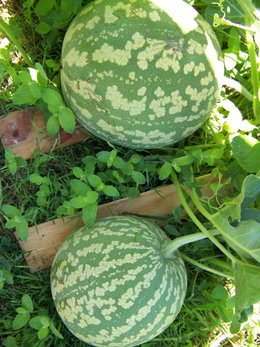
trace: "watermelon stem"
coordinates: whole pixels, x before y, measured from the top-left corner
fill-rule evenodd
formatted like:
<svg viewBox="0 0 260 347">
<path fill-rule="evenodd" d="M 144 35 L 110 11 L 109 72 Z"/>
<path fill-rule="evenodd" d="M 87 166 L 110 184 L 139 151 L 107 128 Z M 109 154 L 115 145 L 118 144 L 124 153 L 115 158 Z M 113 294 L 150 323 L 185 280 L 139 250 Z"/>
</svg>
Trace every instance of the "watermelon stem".
<svg viewBox="0 0 260 347">
<path fill-rule="evenodd" d="M 174 184 L 181 203 L 192 220 L 202 233 L 204 233 L 206 237 L 210 239 L 212 243 L 222 251 L 222 253 L 226 255 L 233 263 L 237 263 L 238 259 L 216 239 L 214 235 L 204 226 L 196 216 L 187 202 L 185 197 L 181 186 L 177 177 L 176 173 L 173 171 L 171 175 Z M 200 200 L 194 189 L 193 189 L 190 195 L 193 202 L 195 206 L 203 216 L 209 220 L 211 222 L 212 222 L 211 215 L 205 209 L 200 202 Z M 217 224 L 215 227 L 218 228 Z"/>
<path fill-rule="evenodd" d="M 237 81 L 233 79 L 226 77 L 224 77 L 224 82 L 223 80 L 224 85 L 231 88 L 235 90 L 244 96 L 250 101 L 253 102 L 254 97 L 252 93 L 251 93 L 242 85 Z"/>
<path fill-rule="evenodd" d="M 176 239 L 168 243 L 162 248 L 162 252 L 163 252 L 165 257 L 168 258 L 170 258 L 173 254 L 175 252 L 182 246 L 186 245 L 186 244 L 195 242 L 209 237 L 202 232 L 197 232 L 199 233 L 196 233 L 180 237 L 176 238 Z M 212 236 L 218 235 L 220 233 L 216 230 L 214 230 L 210 232 Z"/>
<path fill-rule="evenodd" d="M 180 254 L 184 261 L 185 261 L 197 267 L 219 276 L 225 277 L 225 278 L 234 280 L 234 278 L 233 276 L 218 270 L 212 268 L 200 263 L 201 262 L 196 261 L 192 259 L 186 255 L 180 252 Z"/>
</svg>

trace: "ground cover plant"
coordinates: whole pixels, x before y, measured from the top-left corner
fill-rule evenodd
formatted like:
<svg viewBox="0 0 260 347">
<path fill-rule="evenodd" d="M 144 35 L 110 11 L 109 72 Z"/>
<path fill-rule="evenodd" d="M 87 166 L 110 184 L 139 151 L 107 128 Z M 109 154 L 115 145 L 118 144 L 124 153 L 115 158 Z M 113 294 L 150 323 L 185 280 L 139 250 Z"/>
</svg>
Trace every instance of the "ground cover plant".
<svg viewBox="0 0 260 347">
<path fill-rule="evenodd" d="M 187 266 L 188 276 L 188 290 L 183 308 L 174 323 L 163 334 L 142 346 L 213 346 L 220 345 L 255 346 L 259 341 L 259 312 L 256 304 L 260 301 L 259 248 L 260 213 L 259 142 L 260 107 L 259 96 L 259 64 L 260 58 L 259 13 L 256 1 L 223 0 L 213 1 L 189 1 L 212 26 L 221 45 L 225 68 L 225 79 L 220 98 L 209 120 L 194 134 L 172 146 L 143 151 L 122 148 L 96 139 L 47 154 L 36 153 L 35 157 L 28 162 L 15 156 L 11 151 L 0 148 L 0 231 L 0 312 L 0 341 L 3 346 L 81 346 L 85 345 L 71 335 L 62 324 L 56 313 L 50 298 L 49 269 L 33 275 L 29 272 L 13 234 L 14 229 L 22 240 L 28 237 L 28 227 L 57 217 L 81 213 L 85 224 L 93 224 L 96 217 L 97 205 L 124 197 L 133 197 L 160 185 L 172 183 L 176 185 L 182 205 L 169 216 L 164 218 L 153 217 L 153 221 L 160 220 L 167 235 L 172 238 L 189 236 L 201 232 L 208 238 L 181 247 L 181 254 Z M 76 124 L 73 114 L 62 99 L 59 76 L 61 45 L 66 30 L 71 20 L 88 1 L 29 0 L 19 1 L 1 1 L 0 38 L 0 105 L 1 117 L 11 110 L 35 106 L 45 112 L 48 135 L 55 136 L 61 126 L 66 132 L 73 132 Z M 194 178 L 208 173 L 217 178 L 217 183 L 211 185 L 213 193 L 211 198 L 206 199 L 199 195 L 199 187 Z M 182 190 L 181 183 L 190 189 L 189 196 Z M 221 236 L 212 235 L 212 229 Z M 187 202 L 194 204 L 191 210 Z M 229 187 L 228 195 L 223 192 Z"/>
</svg>

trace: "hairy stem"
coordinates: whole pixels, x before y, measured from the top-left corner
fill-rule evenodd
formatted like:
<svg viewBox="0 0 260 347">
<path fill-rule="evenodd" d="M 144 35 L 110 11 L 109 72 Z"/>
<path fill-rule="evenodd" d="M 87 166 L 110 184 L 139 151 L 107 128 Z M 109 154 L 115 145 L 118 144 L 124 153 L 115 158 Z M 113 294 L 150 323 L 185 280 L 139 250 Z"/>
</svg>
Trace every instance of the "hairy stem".
<svg viewBox="0 0 260 347">
<path fill-rule="evenodd" d="M 230 279 L 234 280 L 234 277 L 230 275 L 207 266 L 190 258 L 186 255 L 182 253 L 180 253 L 180 254 L 184 261 L 188 262 L 193 265 L 197 267 L 212 273 L 217 275 L 220 276 Z"/>
<path fill-rule="evenodd" d="M 231 261 L 236 262 L 237 262 L 237 260 L 215 237 L 215 236 L 210 233 L 199 220 L 194 213 L 189 205 L 186 200 L 182 189 L 176 174 L 173 170 L 172 175 L 172 179 L 174 184 L 180 200 L 187 213 L 194 223 L 199 229 L 202 232 L 211 240 L 213 244 L 221 250 Z M 193 190 L 193 197 L 191 196 L 194 204 L 203 215 L 210 221 L 211 221 L 211 216 L 204 208 L 203 213 L 202 213 L 200 208 L 198 207 L 202 206 L 197 195 L 196 196 Z M 206 212 L 208 213 L 204 213 L 204 209 Z"/>
<path fill-rule="evenodd" d="M 249 58 L 251 65 L 251 74 L 253 89 L 253 110 L 256 123 L 258 126 L 260 123 L 260 106 L 259 93 L 260 87 L 259 74 L 259 70 L 257 61 L 257 57 L 256 53 L 255 46 L 252 34 L 247 31 L 246 34 L 246 39 L 248 48 Z"/>
<path fill-rule="evenodd" d="M 255 18 L 254 14 L 256 11 L 256 9 L 251 0 L 237 0 L 237 1 L 244 12 L 246 16 L 250 21 L 250 22 L 254 22 L 256 20 L 256 16 Z"/>
<path fill-rule="evenodd" d="M 235 90 L 244 96 L 250 101 L 253 102 L 254 96 L 243 86 L 237 81 L 233 79 L 226 77 L 224 77 L 224 85 L 225 85 Z"/>
<path fill-rule="evenodd" d="M 174 252 L 178 250 L 181 246 L 201 240 L 207 238 L 207 237 L 204 233 L 200 232 L 198 233 L 196 233 L 181 237 L 179 237 L 172 241 L 167 244 L 162 250 L 163 253 L 166 258 L 170 257 Z M 219 232 L 215 230 L 214 231 L 210 233 L 214 236 L 219 234 Z"/>
</svg>

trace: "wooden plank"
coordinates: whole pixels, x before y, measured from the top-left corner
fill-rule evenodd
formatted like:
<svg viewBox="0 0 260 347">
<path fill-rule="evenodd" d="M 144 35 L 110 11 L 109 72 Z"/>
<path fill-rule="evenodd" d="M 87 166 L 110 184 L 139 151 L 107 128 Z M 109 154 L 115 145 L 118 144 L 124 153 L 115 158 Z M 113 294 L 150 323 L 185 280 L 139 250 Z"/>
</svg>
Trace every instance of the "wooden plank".
<svg viewBox="0 0 260 347">
<path fill-rule="evenodd" d="M 29 239 L 25 242 L 18 240 L 23 251 L 27 263 L 31 272 L 35 272 L 50 266 L 55 255 L 58 247 L 72 231 L 77 229 L 83 225 L 82 220 L 77 216 L 66 218 L 58 218 L 52 221 L 49 221 L 29 229 Z M 165 216 L 170 215 L 175 208 L 180 204 L 176 190 L 174 185 L 167 185 L 169 186 L 159 187 L 153 190 L 142 193 L 140 197 L 128 199 L 127 198 L 104 204 L 99 206 L 98 211 L 98 218 L 113 215 L 119 215 L 126 212 L 140 215 L 151 216 Z M 205 196 L 210 196 L 213 194 L 208 185 L 202 189 L 202 194 Z M 208 183 L 212 182 L 207 179 Z"/>
<path fill-rule="evenodd" d="M 10 149 L 18 156 L 28 159 L 32 158 L 36 150 L 38 150 L 43 153 L 49 152 L 54 148 L 52 147 L 58 148 L 83 141 L 88 138 L 88 134 L 80 128 L 77 128 L 73 134 L 69 134 L 61 130 L 59 134 L 56 138 L 52 139 L 47 135 L 43 113 L 35 108 L 32 109 L 20 110 L 12 112 L 0 120 L 0 136 L 3 146 Z"/>
</svg>

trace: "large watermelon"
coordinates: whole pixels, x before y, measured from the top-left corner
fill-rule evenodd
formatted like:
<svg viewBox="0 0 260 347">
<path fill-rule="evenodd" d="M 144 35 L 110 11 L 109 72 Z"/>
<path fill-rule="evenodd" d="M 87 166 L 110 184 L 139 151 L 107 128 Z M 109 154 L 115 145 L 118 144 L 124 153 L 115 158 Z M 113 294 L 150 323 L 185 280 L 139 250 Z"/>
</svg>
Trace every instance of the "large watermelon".
<svg viewBox="0 0 260 347">
<path fill-rule="evenodd" d="M 168 257 L 164 255 L 162 248 L 170 241 L 159 227 L 143 219 L 125 216 L 115 216 L 101 219 L 92 227 L 84 227 L 72 234 L 60 247 L 53 262 L 51 273 L 51 284 L 52 294 L 56 308 L 62 320 L 70 331 L 80 339 L 94 346 L 111 347 L 125 347 L 136 346 L 153 338 L 160 333 L 172 323 L 182 306 L 186 292 L 187 276 L 184 264 L 178 253 Z"/>
<path fill-rule="evenodd" d="M 155 148 L 175 143 L 191 134 L 202 125 L 212 112 L 220 91 L 223 74 L 223 65 L 220 57 L 221 51 L 215 35 L 210 26 L 191 6 L 181 0 L 96 0 L 85 7 L 75 18 L 68 29 L 63 42 L 61 80 L 64 97 L 82 125 L 91 133 L 110 142 L 133 148 Z"/>
</svg>

